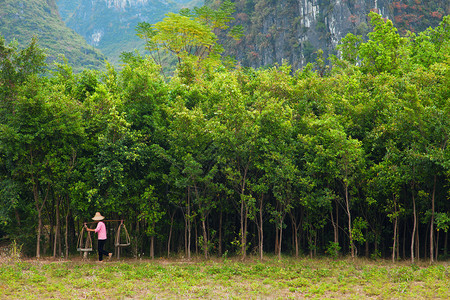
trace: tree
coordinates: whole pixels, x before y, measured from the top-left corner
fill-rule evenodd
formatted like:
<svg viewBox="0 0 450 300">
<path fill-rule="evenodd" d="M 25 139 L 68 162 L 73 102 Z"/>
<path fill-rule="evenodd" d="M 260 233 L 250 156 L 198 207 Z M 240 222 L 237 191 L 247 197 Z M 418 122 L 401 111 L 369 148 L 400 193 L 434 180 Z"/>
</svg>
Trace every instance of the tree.
<svg viewBox="0 0 450 300">
<path fill-rule="evenodd" d="M 348 231 L 350 243 L 351 256 L 355 257 L 355 251 L 352 227 L 351 204 L 351 193 L 350 189 L 355 185 L 359 177 L 358 175 L 364 163 L 364 152 L 360 141 L 347 136 L 342 125 L 337 118 L 332 115 L 325 115 L 319 118 L 313 118 L 308 120 L 309 132 L 314 133 L 302 137 L 307 146 L 308 151 L 307 164 L 313 164 L 313 168 L 310 172 L 310 174 L 317 172 L 324 174 L 328 178 L 336 180 L 342 184 L 342 195 L 345 202 L 345 209 L 347 216 Z"/>
<path fill-rule="evenodd" d="M 146 41 L 146 47 L 157 61 L 161 64 L 161 51 L 168 52 L 175 55 L 179 63 L 185 60 L 191 60 L 193 57 L 197 63 L 210 59 L 218 61 L 218 55 L 224 50 L 217 42 L 217 34 L 219 30 L 225 30 L 229 28 L 227 24 L 233 20 L 231 16 L 234 11 L 234 4 L 230 1 L 225 1 L 216 11 L 206 6 L 199 8 L 181 10 L 179 14 L 169 13 L 166 18 L 162 21 L 153 25 L 143 22 L 139 23 L 137 29 L 137 35 Z M 234 27 L 229 32 L 231 37 L 238 39 L 242 34 L 242 27 Z"/>
</svg>

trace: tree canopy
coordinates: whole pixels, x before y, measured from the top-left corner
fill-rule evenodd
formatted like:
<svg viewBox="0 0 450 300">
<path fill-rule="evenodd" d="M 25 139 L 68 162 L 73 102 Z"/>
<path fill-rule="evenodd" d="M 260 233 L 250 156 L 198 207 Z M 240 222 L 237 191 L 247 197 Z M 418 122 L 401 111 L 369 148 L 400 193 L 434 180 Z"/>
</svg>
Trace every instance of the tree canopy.
<svg viewBox="0 0 450 300">
<path fill-rule="evenodd" d="M 151 55 L 123 54 L 124 65 L 120 71 L 109 65 L 105 72 L 86 70 L 75 74 L 68 64 L 56 64 L 52 74 L 42 75 L 43 55 L 35 41 L 22 51 L 0 39 L 0 121 L 0 231 L 4 239 L 16 239 L 28 254 L 68 255 L 75 249 L 76 232 L 98 210 L 109 219 L 124 219 L 132 234 L 132 244 L 127 255 L 169 255 L 180 253 L 190 259 L 192 250 L 205 256 L 237 254 L 244 258 L 249 254 L 290 254 L 366 256 L 436 260 L 447 255 L 450 208 L 450 151 L 448 146 L 450 133 L 450 17 L 445 17 L 440 25 L 416 35 L 400 36 L 391 22 L 374 13 L 370 14 L 372 28 L 366 39 L 349 35 L 342 42 L 339 54 L 328 68 L 321 59 L 294 73 L 288 64 L 260 69 L 242 68 L 221 57 L 214 31 L 226 28 L 232 7 L 225 6 L 216 11 L 203 8 L 168 15 L 162 22 L 152 25 L 142 23 L 137 32 L 147 40 Z M 174 76 L 164 77 L 154 53 L 161 49 L 173 52 L 179 59 Z"/>
</svg>

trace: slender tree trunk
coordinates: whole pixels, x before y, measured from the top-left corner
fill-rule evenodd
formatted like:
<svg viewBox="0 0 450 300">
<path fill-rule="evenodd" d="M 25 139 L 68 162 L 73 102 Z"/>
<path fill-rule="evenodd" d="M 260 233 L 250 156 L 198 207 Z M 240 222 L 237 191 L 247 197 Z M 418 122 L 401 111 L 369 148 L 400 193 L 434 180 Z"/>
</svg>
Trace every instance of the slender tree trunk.
<svg viewBox="0 0 450 300">
<path fill-rule="evenodd" d="M 399 235 L 400 229 L 400 221 L 398 217 L 397 219 L 397 239 L 396 246 L 397 244 L 396 253 L 396 257 L 398 261 L 400 258 L 400 233 Z"/>
<path fill-rule="evenodd" d="M 425 238 L 423 248 L 424 254 L 423 252 L 424 256 L 423 255 L 424 259 L 427 259 L 428 255 L 428 252 L 427 247 L 429 250 L 427 243 L 428 240 L 429 242 L 429 236 L 430 230 L 429 225 L 430 227 L 430 223 L 428 223 L 427 226 L 425 233 Z"/>
<path fill-rule="evenodd" d="M 296 228 L 295 230 L 295 226 L 291 221 L 291 244 L 292 242 L 291 248 L 295 250 L 295 234 Z"/>
<path fill-rule="evenodd" d="M 279 242 L 278 259 L 281 260 L 282 243 L 283 231 L 283 219 L 285 218 L 281 218 L 280 223 L 280 227 Z"/>
<path fill-rule="evenodd" d="M 206 226 L 205 216 L 203 216 L 201 221 L 202 225 L 203 233 L 203 240 L 204 254 L 206 260 L 208 257 L 208 240 Z"/>
<path fill-rule="evenodd" d="M 194 238 L 195 248 L 195 253 L 197 257 L 198 255 L 198 227 L 195 219 L 194 224 L 194 234 L 195 234 Z"/>
<path fill-rule="evenodd" d="M 248 209 L 247 205 L 245 210 L 244 227 L 244 238 L 243 242 L 244 242 L 243 246 L 244 256 L 244 260 L 246 257 L 247 245 L 247 241 L 248 223 Z"/>
<path fill-rule="evenodd" d="M 247 233 L 247 223 L 248 209 L 243 196 L 245 195 L 246 181 L 246 177 L 248 169 L 248 163 L 244 170 L 240 192 L 241 198 L 241 205 L 240 210 L 241 220 L 241 255 L 242 255 L 241 259 L 245 261 L 246 255 Z"/>
<path fill-rule="evenodd" d="M 314 237 L 314 257 L 318 256 L 317 255 L 317 236 L 319 235 L 315 234 Z"/>
<path fill-rule="evenodd" d="M 40 245 L 42 230 L 42 211 L 45 206 L 46 201 L 48 197 L 48 193 L 50 188 L 50 184 L 48 184 L 46 194 L 43 201 L 41 205 L 39 205 L 39 200 L 40 198 L 38 190 L 38 185 L 35 181 L 35 179 L 33 175 L 32 174 L 33 188 L 33 194 L 35 202 L 36 209 L 38 213 L 38 221 L 37 236 L 36 253 L 36 257 L 40 259 Z"/>
<path fill-rule="evenodd" d="M 65 217 L 65 238 L 64 236 L 65 242 L 65 258 L 68 259 L 69 255 L 69 243 L 68 239 L 69 231 L 69 214 L 70 210 L 68 205 L 67 210 Z"/>
<path fill-rule="evenodd" d="M 263 231 L 263 201 L 264 195 L 265 194 L 261 193 L 260 201 L 259 214 L 258 237 L 259 235 L 259 249 L 260 259 L 262 262 L 263 258 L 263 242 L 264 238 Z"/>
<path fill-rule="evenodd" d="M 190 259 L 191 259 L 191 224 L 190 205 L 190 190 L 188 187 L 188 193 L 187 197 L 188 201 L 187 206 L 187 228 L 188 232 L 187 243 L 187 250 L 186 248 L 187 254 L 187 258 Z"/>
<path fill-rule="evenodd" d="M 397 230 L 398 232 L 397 225 L 397 219 L 398 221 L 397 212 L 396 197 L 397 196 L 393 195 L 394 207 L 394 213 L 395 217 L 394 222 L 394 234 L 393 238 L 392 255 L 392 263 L 395 263 L 395 258 L 397 237 Z"/>
<path fill-rule="evenodd" d="M 433 241 L 434 228 L 434 224 L 435 204 L 435 199 L 436 183 L 437 177 L 438 176 L 434 175 L 434 180 L 432 196 L 432 209 L 430 225 L 430 263 L 434 262 L 433 255 L 434 257 L 434 251 L 433 247 L 434 239 Z"/>
<path fill-rule="evenodd" d="M 241 217 L 241 221 L 240 219 L 241 225 L 241 259 L 244 260 L 245 260 L 246 256 L 246 246 L 247 240 L 246 242 L 247 228 L 247 218 L 245 200 L 243 199 L 241 199 L 241 213 L 240 211 Z"/>
<path fill-rule="evenodd" d="M 36 253 L 36 257 L 39 258 L 40 258 L 40 240 L 41 234 L 42 222 L 41 211 L 42 210 L 38 209 L 38 225 L 37 238 Z"/>
<path fill-rule="evenodd" d="M 57 197 L 56 202 L 56 221 L 54 241 L 53 253 L 53 257 L 56 258 L 58 245 L 60 246 L 60 211 L 59 204 L 60 206 L 60 199 L 61 198 Z M 60 257 L 61 254 L 60 251 L 59 252 L 58 256 Z M 59 251 L 60 249 L 60 247 L 59 246 Z"/>
<path fill-rule="evenodd" d="M 298 233 L 298 229 L 296 220 L 293 212 L 290 212 L 289 214 L 291 218 L 291 220 L 293 231 L 293 235 L 295 254 L 296 258 L 298 258 L 299 252 L 299 248 Z"/>
<path fill-rule="evenodd" d="M 170 215 L 171 221 L 169 231 L 168 241 L 167 246 L 167 256 L 169 259 L 170 255 L 171 246 L 171 241 L 173 226 L 174 218 L 176 211 L 175 209 L 174 212 Z"/>
<path fill-rule="evenodd" d="M 412 185 L 412 193 L 413 211 L 413 229 L 411 239 L 411 263 L 414 263 L 414 259 L 415 255 L 414 252 L 415 240 L 417 224 L 416 207 L 414 189 L 414 182 Z"/>
<path fill-rule="evenodd" d="M 331 209 L 330 214 L 331 220 L 333 228 L 334 236 L 334 243 L 338 243 L 338 229 L 337 225 L 338 226 L 336 221 L 335 220 L 333 215 L 333 211 Z"/>
<path fill-rule="evenodd" d="M 188 226 L 188 223 L 186 214 L 184 213 L 185 222 L 184 231 L 184 248 L 186 257 L 188 257 L 188 228 L 187 230 Z"/>
<path fill-rule="evenodd" d="M 150 255 L 151 259 L 154 259 L 154 238 L 153 234 L 150 238 Z M 118 247 L 119 249 L 121 248 L 119 247 Z"/>
<path fill-rule="evenodd" d="M 346 184 L 344 184 L 345 188 L 345 194 L 346 208 L 348 219 L 349 240 L 350 244 L 351 256 L 353 259 L 355 256 L 355 251 L 354 247 L 352 231 L 352 227 L 351 216 L 349 199 L 348 190 L 348 185 Z"/>
<path fill-rule="evenodd" d="M 218 255 L 221 256 L 222 256 L 222 231 L 223 213 L 221 209 L 219 217 L 219 225 L 218 242 Z"/>
</svg>

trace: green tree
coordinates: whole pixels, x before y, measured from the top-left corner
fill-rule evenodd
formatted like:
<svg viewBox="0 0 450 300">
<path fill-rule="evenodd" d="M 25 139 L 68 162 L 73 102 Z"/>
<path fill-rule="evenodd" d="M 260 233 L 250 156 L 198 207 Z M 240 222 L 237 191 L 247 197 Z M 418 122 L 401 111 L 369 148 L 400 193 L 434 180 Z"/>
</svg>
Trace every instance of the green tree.
<svg viewBox="0 0 450 300">
<path fill-rule="evenodd" d="M 218 61 L 218 56 L 223 50 L 222 46 L 217 43 L 217 31 L 230 29 L 228 25 L 234 18 L 231 16 L 234 11 L 234 4 L 230 1 L 225 1 L 216 11 L 206 6 L 200 8 L 188 9 L 182 9 L 179 14 L 169 13 L 164 20 L 153 25 L 143 22 L 138 24 L 137 35 L 146 41 L 146 46 L 157 62 L 161 63 L 161 51 L 168 52 L 175 55 L 179 63 L 193 59 L 197 62 L 207 61 Z M 237 39 L 242 35 L 242 27 L 233 27 L 229 32 L 230 36 Z"/>
</svg>

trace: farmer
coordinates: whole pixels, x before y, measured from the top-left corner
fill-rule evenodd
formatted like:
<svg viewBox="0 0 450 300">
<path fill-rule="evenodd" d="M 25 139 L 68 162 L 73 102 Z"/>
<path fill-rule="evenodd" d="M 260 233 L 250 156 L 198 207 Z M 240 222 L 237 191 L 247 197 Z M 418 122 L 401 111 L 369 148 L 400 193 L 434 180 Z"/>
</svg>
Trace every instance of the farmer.
<svg viewBox="0 0 450 300">
<path fill-rule="evenodd" d="M 96 229 L 92 229 L 87 227 L 86 222 L 84 225 L 87 231 L 89 231 L 94 232 L 98 234 L 98 249 L 99 261 L 102 262 L 103 260 L 103 255 L 108 255 L 109 259 L 110 258 L 112 257 L 112 253 L 108 252 L 103 249 L 106 242 L 107 237 L 107 233 L 105 224 L 101 220 L 105 219 L 103 218 L 105 217 L 100 214 L 100 212 L 96 212 L 95 216 L 91 220 L 97 221 L 97 225 Z"/>
</svg>

